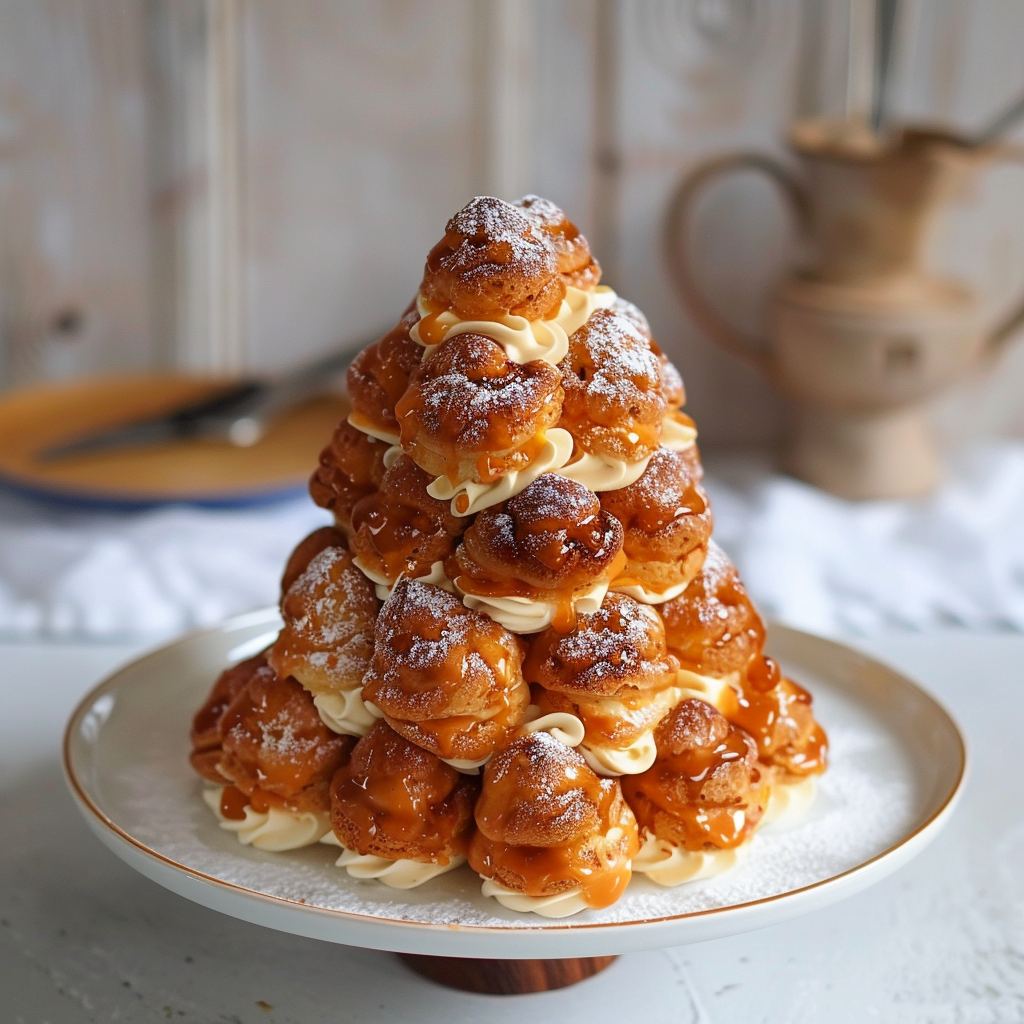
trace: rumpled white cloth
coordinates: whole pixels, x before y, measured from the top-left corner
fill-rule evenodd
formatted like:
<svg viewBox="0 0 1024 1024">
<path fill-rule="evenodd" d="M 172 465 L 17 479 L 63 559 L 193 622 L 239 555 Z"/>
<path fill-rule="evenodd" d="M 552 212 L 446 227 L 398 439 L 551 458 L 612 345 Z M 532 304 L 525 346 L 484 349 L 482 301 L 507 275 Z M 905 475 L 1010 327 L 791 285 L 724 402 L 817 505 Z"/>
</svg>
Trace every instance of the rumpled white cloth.
<svg viewBox="0 0 1024 1024">
<path fill-rule="evenodd" d="M 74 511 L 0 492 L 0 635 L 107 639 L 170 636 L 195 627 L 212 625 L 231 615 L 274 603 L 286 558 L 299 539 L 330 520 L 328 515 L 304 497 L 251 508 L 224 510 L 177 506 L 139 512 Z"/>
<path fill-rule="evenodd" d="M 734 559 L 753 598 L 765 614 L 799 627 L 832 636 L 862 635 L 885 628 L 930 629 L 953 627 L 1024 630 L 1024 445 L 1006 443 L 956 458 L 949 480 L 937 494 L 921 500 L 850 503 L 778 474 L 763 460 L 750 457 L 709 458 L 706 482 L 715 515 L 715 537 Z M 175 507 L 136 513 L 98 513 L 59 508 L 0 493 L 0 634 L 104 639 L 169 636 L 275 602 L 283 565 L 291 549 L 306 534 L 329 519 L 305 497 L 260 507 L 227 510 Z"/>
<path fill-rule="evenodd" d="M 952 460 L 948 481 L 931 497 L 907 501 L 850 502 L 826 494 L 796 480 L 769 472 L 765 464 L 748 458 L 713 461 L 707 484 L 715 517 L 715 537 L 733 559 L 761 612 L 797 627 L 834 636 L 864 635 L 885 628 L 924 630 L 959 627 L 975 630 L 1024 630 L 1024 444 L 1004 443 L 962 453 Z"/>
</svg>

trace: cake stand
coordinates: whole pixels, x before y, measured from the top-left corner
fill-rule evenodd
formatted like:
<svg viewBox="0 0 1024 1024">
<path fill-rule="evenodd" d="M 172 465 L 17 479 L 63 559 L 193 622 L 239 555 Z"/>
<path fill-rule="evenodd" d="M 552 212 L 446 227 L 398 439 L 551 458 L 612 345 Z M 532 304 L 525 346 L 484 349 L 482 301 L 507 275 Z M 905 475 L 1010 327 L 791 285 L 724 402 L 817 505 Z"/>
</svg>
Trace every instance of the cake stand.
<svg viewBox="0 0 1024 1024">
<path fill-rule="evenodd" d="M 557 920 L 509 912 L 481 895 L 479 879 L 465 866 L 406 892 L 351 878 L 333 863 L 338 851 L 322 845 L 274 854 L 240 845 L 235 836 L 222 831 L 200 798 L 200 782 L 187 763 L 189 722 L 220 670 L 268 646 L 281 624 L 274 609 L 238 617 L 219 627 L 193 633 L 122 667 L 89 692 L 72 714 L 64 737 L 63 764 L 69 786 L 86 821 L 103 844 L 143 875 L 192 901 L 249 922 L 307 937 L 400 953 L 413 970 L 443 984 L 479 992 L 516 993 L 562 987 L 599 972 L 621 953 L 697 942 L 764 927 L 831 904 L 881 880 L 920 852 L 948 821 L 963 785 L 967 758 L 961 734 L 949 714 L 919 686 L 890 669 L 842 645 L 777 625 L 769 631 L 769 652 L 814 694 L 816 715 L 830 734 L 831 762 L 813 806 L 801 819 L 769 826 L 756 836 L 750 854 L 740 866 L 720 877 L 667 890 L 637 876 L 614 907 Z"/>
</svg>

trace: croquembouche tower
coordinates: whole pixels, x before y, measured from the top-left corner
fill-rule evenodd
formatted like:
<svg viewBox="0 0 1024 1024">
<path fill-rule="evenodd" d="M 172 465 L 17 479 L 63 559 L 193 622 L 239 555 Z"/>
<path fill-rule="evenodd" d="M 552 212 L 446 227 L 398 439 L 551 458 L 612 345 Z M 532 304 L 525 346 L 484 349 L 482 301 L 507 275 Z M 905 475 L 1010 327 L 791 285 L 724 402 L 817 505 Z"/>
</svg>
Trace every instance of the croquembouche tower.
<svg viewBox="0 0 1024 1024">
<path fill-rule="evenodd" d="M 266 652 L 223 673 L 195 720 L 192 756 L 214 813 L 245 842 L 279 851 L 323 841 L 341 848 L 338 864 L 352 876 L 406 889 L 466 864 L 482 878 L 482 892 L 509 910 L 558 917 L 610 906 L 637 872 L 662 885 L 681 884 L 731 867 L 764 820 L 808 799 L 825 764 L 825 735 L 813 718 L 810 697 L 763 654 L 764 627 L 725 553 L 711 540 L 712 518 L 681 377 L 656 344 L 643 313 L 604 286 L 585 238 L 553 203 L 530 195 L 515 203 L 478 197 L 455 215 L 427 259 L 420 290 L 393 330 L 358 354 L 347 375 L 351 410 L 322 453 L 309 490 L 336 521 L 299 543 L 284 572 L 281 635 Z"/>
</svg>

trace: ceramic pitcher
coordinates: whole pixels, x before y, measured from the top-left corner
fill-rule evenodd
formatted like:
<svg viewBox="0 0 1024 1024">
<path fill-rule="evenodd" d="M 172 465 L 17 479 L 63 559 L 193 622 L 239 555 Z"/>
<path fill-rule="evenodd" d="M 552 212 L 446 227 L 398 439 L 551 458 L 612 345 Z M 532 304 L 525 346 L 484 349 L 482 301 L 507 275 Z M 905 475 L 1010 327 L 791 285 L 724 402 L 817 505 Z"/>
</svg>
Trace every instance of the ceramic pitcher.
<svg viewBox="0 0 1024 1024">
<path fill-rule="evenodd" d="M 786 452 L 787 468 L 794 474 L 833 493 L 850 498 L 900 497 L 928 492 L 941 477 L 940 461 L 928 414 L 928 401 L 984 353 L 996 349 L 1024 322 L 1024 304 L 993 329 L 983 324 L 979 296 L 965 283 L 934 272 L 925 263 L 925 249 L 944 207 L 980 170 L 997 159 L 1021 160 L 1021 151 L 1004 146 L 973 147 L 942 131 L 907 128 L 885 145 L 851 122 L 808 121 L 796 123 L 789 140 L 799 165 L 794 172 L 767 154 L 739 153 L 714 159 L 697 167 L 683 182 L 670 205 L 667 237 L 670 268 L 691 314 L 708 335 L 730 352 L 761 367 L 794 402 L 794 418 Z M 692 208 L 698 193 L 717 176 L 742 169 L 765 173 L 781 190 L 797 221 L 804 255 L 801 268 L 784 279 L 771 298 L 764 342 L 748 339 L 733 328 L 700 289 L 686 239 Z"/>
</svg>

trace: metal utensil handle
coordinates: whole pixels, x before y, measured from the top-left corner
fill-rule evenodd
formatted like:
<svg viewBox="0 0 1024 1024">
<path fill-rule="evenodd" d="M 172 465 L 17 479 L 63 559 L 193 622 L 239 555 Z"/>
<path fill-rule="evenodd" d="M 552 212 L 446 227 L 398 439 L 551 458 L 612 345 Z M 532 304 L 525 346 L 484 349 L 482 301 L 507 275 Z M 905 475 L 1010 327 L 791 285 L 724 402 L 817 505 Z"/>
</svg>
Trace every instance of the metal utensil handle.
<svg viewBox="0 0 1024 1024">
<path fill-rule="evenodd" d="M 770 371 L 771 361 L 763 344 L 747 337 L 731 325 L 705 294 L 697 280 L 689 246 L 689 232 L 694 202 L 700 192 L 718 176 L 739 171 L 749 170 L 763 173 L 776 184 L 795 216 L 801 231 L 806 228 L 808 217 L 808 202 L 804 188 L 781 163 L 769 156 L 752 152 L 734 154 L 716 158 L 699 165 L 686 176 L 670 202 L 666 223 L 666 256 L 670 273 L 690 314 L 707 335 L 729 353 L 766 371 Z"/>
</svg>

